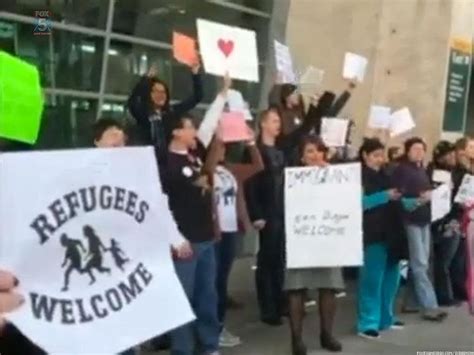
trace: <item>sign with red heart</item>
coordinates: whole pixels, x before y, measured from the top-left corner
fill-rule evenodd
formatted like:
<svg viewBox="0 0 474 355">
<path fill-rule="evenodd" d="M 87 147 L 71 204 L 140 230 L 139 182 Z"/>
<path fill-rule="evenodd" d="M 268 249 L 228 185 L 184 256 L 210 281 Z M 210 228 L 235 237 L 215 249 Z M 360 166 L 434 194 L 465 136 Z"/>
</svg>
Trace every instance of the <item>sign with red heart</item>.
<svg viewBox="0 0 474 355">
<path fill-rule="evenodd" d="M 255 82 L 259 82 L 259 67 L 256 35 L 255 31 L 205 20 L 201 19 L 197 19 L 197 25 L 199 44 L 199 49 L 206 73 L 215 75 L 222 76 L 228 73 L 231 78 L 241 80 Z"/>
<path fill-rule="evenodd" d="M 226 58 L 230 56 L 234 49 L 234 41 L 230 40 L 225 40 L 221 38 L 217 41 L 217 44 L 220 50 L 224 55 Z"/>
</svg>

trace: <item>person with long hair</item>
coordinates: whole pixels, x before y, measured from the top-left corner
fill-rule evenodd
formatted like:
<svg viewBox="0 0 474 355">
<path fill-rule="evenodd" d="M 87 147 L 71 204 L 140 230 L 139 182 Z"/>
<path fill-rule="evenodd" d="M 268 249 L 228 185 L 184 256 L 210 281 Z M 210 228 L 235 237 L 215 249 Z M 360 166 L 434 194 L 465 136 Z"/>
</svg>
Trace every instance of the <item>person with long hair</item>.
<svg viewBox="0 0 474 355">
<path fill-rule="evenodd" d="M 334 352 L 338 352 L 342 351 L 342 344 L 333 336 L 333 327 L 336 311 L 336 294 L 337 290 L 345 289 L 341 268 L 312 268 L 310 269 L 287 269 L 285 275 L 285 289 L 288 293 L 290 326 L 291 330 L 292 348 L 293 355 L 307 355 L 307 350 L 302 337 L 305 312 L 304 301 L 307 290 L 319 289 L 320 338 L 321 346 L 325 349 Z M 310 135 L 303 138 L 300 143 L 298 151 L 300 161 L 300 165 L 321 168 L 328 166 L 327 156 L 328 150 L 321 138 L 314 135 Z"/>
<path fill-rule="evenodd" d="M 365 139 L 359 151 L 362 167 L 363 205 L 363 240 L 364 262 L 359 271 L 358 294 L 357 331 L 360 336 L 370 339 L 375 339 L 379 337 L 379 332 L 392 328 L 403 328 L 403 323 L 397 320 L 394 314 L 394 307 L 400 279 L 399 257 L 396 246 L 403 242 L 403 230 L 399 227 L 401 220 L 398 213 L 400 206 L 393 202 L 399 200 L 401 195 L 397 190 L 390 188 L 390 179 L 383 168 L 385 160 L 385 148 L 379 139 L 375 138 Z"/>
<path fill-rule="evenodd" d="M 447 317 L 447 313 L 440 310 L 433 286 L 428 274 L 431 243 L 431 231 L 430 227 L 431 221 L 430 204 L 432 187 L 429 177 L 423 163 L 426 152 L 426 144 L 420 137 L 409 138 L 405 143 L 405 153 L 404 157 L 392 175 L 392 186 L 402 193 L 402 203 L 404 207 L 404 225 L 407 233 L 409 253 L 409 276 L 412 280 L 417 301 L 422 311 L 423 320 L 441 322 Z"/>
<path fill-rule="evenodd" d="M 192 84 L 193 92 L 187 99 L 175 104 L 171 103 L 170 91 L 167 84 L 157 76 L 156 70 L 152 66 L 146 76 L 142 77 L 133 89 L 128 99 L 128 108 L 131 114 L 136 121 L 138 128 L 139 141 L 143 144 L 152 145 L 157 148 L 159 153 L 166 154 L 167 146 L 168 142 L 166 133 L 169 132 L 169 127 L 173 121 L 178 120 L 187 112 L 193 109 L 203 99 L 203 88 L 201 76 L 199 73 L 200 67 L 199 58 L 190 67 L 192 74 Z"/>
<path fill-rule="evenodd" d="M 434 250 L 433 248 L 434 256 L 433 260 L 434 268 L 434 284 L 438 302 L 442 306 L 450 306 L 459 304 L 459 300 L 455 299 L 454 295 L 451 271 L 455 255 L 461 242 L 462 236 L 462 230 L 461 219 L 456 212 L 457 208 L 455 206 L 447 215 L 433 223 L 431 228 L 433 234 Z M 440 141 L 435 147 L 433 151 L 433 161 L 428 165 L 428 170 L 433 186 L 438 186 L 444 183 L 452 184 L 452 175 L 453 171 L 456 167 L 456 150 L 455 145 L 447 141 Z"/>
</svg>

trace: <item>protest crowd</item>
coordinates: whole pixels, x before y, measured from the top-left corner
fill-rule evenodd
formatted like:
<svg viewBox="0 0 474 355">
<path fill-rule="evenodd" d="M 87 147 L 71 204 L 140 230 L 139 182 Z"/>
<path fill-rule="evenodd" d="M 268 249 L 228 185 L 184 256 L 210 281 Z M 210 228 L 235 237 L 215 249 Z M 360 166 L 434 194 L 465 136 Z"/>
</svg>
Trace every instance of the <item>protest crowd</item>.
<svg viewBox="0 0 474 355">
<path fill-rule="evenodd" d="M 196 316 L 195 320 L 153 340 L 154 346 L 168 345 L 172 355 L 209 354 L 218 354 L 221 348 L 239 346 L 244 340 L 226 330 L 227 310 L 235 303 L 228 294 L 227 289 L 240 238 L 249 233 L 258 233 L 258 252 L 256 256 L 255 286 L 261 321 L 270 327 L 290 326 L 291 354 L 304 355 L 308 353 L 303 335 L 306 302 L 312 299 L 312 291 L 318 291 L 319 337 L 321 347 L 332 352 L 342 352 L 344 345 L 335 336 L 338 325 L 335 321 L 338 299 L 344 296 L 345 282 L 342 266 L 287 267 L 287 236 L 285 196 L 285 169 L 305 167 L 310 170 L 328 172 L 334 167 L 360 163 L 362 262 L 358 270 L 357 291 L 357 322 L 354 326 L 358 335 L 368 339 L 378 339 L 387 330 L 404 328 L 397 306 L 398 295 L 403 293 L 403 312 L 418 312 L 426 322 L 443 322 L 449 315 L 449 307 L 458 307 L 468 300 L 469 256 L 468 213 L 472 207 L 468 198 L 462 198 L 465 176 L 474 174 L 474 138 L 464 137 L 455 142 L 439 141 L 430 152 L 423 138 L 412 136 L 405 140 L 403 146 L 391 145 L 389 129 L 378 129 L 356 146 L 354 136 L 356 128 L 353 122 L 347 120 L 342 145 L 329 144 L 326 127 L 337 118 L 358 85 L 357 78 L 346 78 L 347 86 L 341 94 L 320 90 L 310 95 L 302 95 L 299 85 L 277 78 L 268 96 L 268 106 L 257 115 L 254 128 L 244 117 L 252 114 L 245 105 L 241 105 L 242 95 L 232 87 L 232 79 L 227 73 L 222 76 L 221 88 L 202 119 L 198 120 L 189 113 L 203 100 L 203 87 L 200 61 L 197 56 L 189 65 L 192 94 L 181 102 L 171 102 L 172 93 L 153 67 L 135 86 L 128 99 L 128 110 L 135 123 L 130 127 L 104 116 L 91 128 L 96 148 L 122 147 L 129 145 L 154 147 L 161 185 L 181 237 L 169 240 L 176 273 Z M 3 321 L 0 354 L 43 354 L 12 325 Z M 21 307 L 25 300 L 15 289 L 23 282 L 10 270 L 0 272 L 0 304 L 2 313 Z M 441 187 L 449 191 L 450 209 L 434 219 L 434 198 Z M 325 230 L 305 231 L 312 235 L 342 233 L 337 224 L 347 216 L 327 216 Z M 148 209 L 144 204 L 128 213 L 138 221 Z M 39 221 L 36 230 L 39 234 L 48 232 L 47 225 Z M 408 260 L 408 272 L 404 276 L 399 265 Z M 245 128 L 230 124 L 233 119 L 245 123 Z M 320 181 L 338 178 L 327 173 Z M 328 200 L 310 202 L 325 205 Z M 121 354 L 135 354 L 135 348 Z M 117 202 L 121 197 L 111 194 Z"/>
</svg>

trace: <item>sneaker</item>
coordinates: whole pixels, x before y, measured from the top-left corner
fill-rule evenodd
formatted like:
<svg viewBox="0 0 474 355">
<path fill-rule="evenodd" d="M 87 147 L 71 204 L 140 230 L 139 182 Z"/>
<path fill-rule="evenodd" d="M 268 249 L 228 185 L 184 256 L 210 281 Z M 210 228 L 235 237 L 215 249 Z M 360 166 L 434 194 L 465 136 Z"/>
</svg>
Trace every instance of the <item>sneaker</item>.
<svg viewBox="0 0 474 355">
<path fill-rule="evenodd" d="M 396 321 L 391 325 L 390 329 L 397 330 L 399 330 L 404 329 L 405 323 L 404 323 L 400 321 Z"/>
<path fill-rule="evenodd" d="M 305 302 L 305 308 L 315 307 L 317 304 L 316 300 L 309 300 Z"/>
<path fill-rule="evenodd" d="M 336 291 L 335 297 L 338 298 L 343 298 L 347 296 L 347 293 L 344 291 L 338 291 L 337 293 Z"/>
<path fill-rule="evenodd" d="M 364 338 L 373 340 L 381 338 L 380 337 L 380 335 L 378 331 L 374 330 L 369 330 L 362 332 L 358 333 L 359 336 Z"/>
<path fill-rule="evenodd" d="M 240 338 L 234 335 L 229 332 L 224 328 L 221 333 L 220 335 L 219 342 L 219 346 L 222 347 L 234 347 L 240 345 L 242 343 Z"/>
</svg>

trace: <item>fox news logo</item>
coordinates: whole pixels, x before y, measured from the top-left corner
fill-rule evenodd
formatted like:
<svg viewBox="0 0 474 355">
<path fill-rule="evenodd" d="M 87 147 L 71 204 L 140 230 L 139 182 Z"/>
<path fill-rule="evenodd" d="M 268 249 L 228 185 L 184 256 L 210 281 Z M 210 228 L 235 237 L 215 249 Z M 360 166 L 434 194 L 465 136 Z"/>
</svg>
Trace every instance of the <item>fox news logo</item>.
<svg viewBox="0 0 474 355">
<path fill-rule="evenodd" d="M 36 24 L 34 29 L 33 32 L 34 35 L 47 35 L 51 34 L 52 27 L 51 23 L 50 14 L 51 16 L 50 11 L 46 10 L 42 10 L 44 11 L 35 11 Z"/>
</svg>

